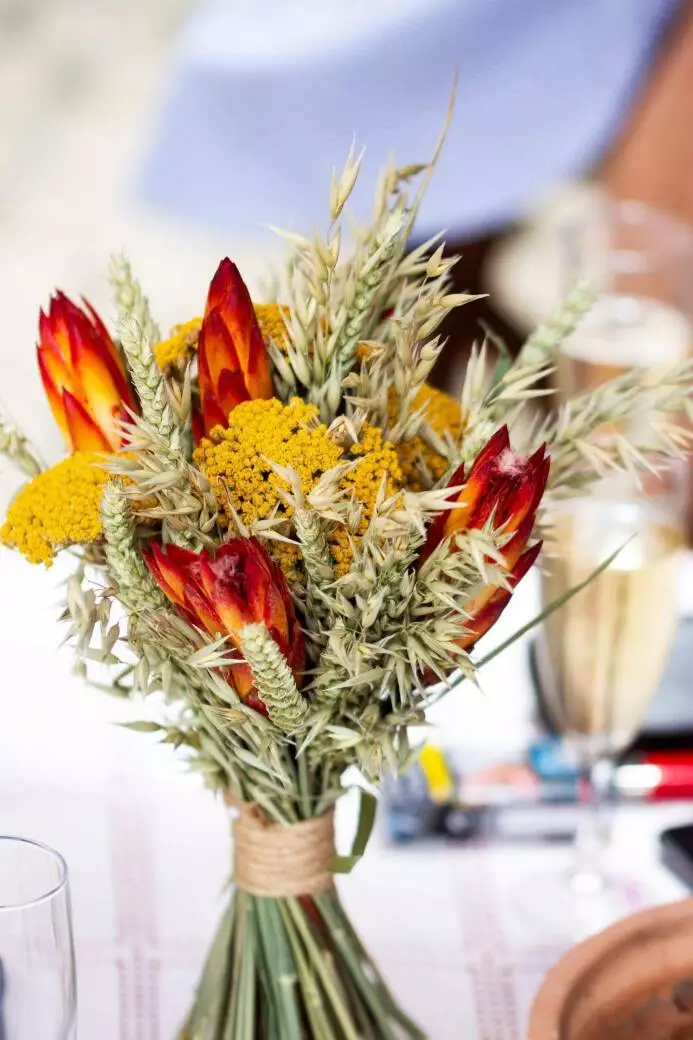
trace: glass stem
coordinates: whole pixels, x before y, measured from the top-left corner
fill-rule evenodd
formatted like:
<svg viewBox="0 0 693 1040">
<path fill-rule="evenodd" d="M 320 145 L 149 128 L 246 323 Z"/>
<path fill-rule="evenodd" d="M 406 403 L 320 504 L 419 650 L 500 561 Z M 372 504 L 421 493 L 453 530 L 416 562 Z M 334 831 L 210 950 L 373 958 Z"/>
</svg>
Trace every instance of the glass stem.
<svg viewBox="0 0 693 1040">
<path fill-rule="evenodd" d="M 615 766 L 612 754 L 602 752 L 584 754 L 580 774 L 580 811 L 575 844 L 575 859 L 571 879 L 572 887 L 579 892 L 597 892 L 606 888 L 605 854 L 611 839 L 613 813 L 612 804 L 612 794 Z"/>
</svg>

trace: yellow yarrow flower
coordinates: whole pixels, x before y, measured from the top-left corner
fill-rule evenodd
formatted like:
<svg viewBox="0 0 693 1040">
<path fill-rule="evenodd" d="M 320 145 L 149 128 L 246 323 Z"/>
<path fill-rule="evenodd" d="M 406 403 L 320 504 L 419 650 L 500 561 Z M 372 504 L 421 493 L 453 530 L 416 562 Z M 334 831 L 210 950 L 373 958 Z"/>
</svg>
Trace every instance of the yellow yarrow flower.
<svg viewBox="0 0 693 1040">
<path fill-rule="evenodd" d="M 184 365 L 194 354 L 197 349 L 202 318 L 198 317 L 173 327 L 169 338 L 160 342 L 154 346 L 153 350 L 158 366 L 162 371 L 178 365 Z"/>
<path fill-rule="evenodd" d="M 57 551 L 71 544 L 87 544 L 98 540 L 102 534 L 100 506 L 103 489 L 109 475 L 98 465 L 99 455 L 78 451 L 36 477 L 19 492 L 9 507 L 6 520 L 0 531 L 0 542 L 21 552 L 31 563 L 43 563 L 50 566 Z"/>
<path fill-rule="evenodd" d="M 341 487 L 363 506 L 358 534 L 363 532 L 369 523 L 377 494 L 384 476 L 388 495 L 402 486 L 402 475 L 396 452 L 377 428 L 364 426 L 360 442 L 348 453 L 331 438 L 324 424 L 319 423 L 317 407 L 294 397 L 287 406 L 276 399 L 244 402 L 230 412 L 228 428 L 216 427 L 195 449 L 194 460 L 210 481 L 221 510 L 231 519 L 233 511 L 248 525 L 277 513 L 290 518 L 291 512 L 282 499 L 287 483 L 270 467 L 269 460 L 294 469 L 299 477 L 304 495 L 310 492 L 324 472 L 352 456 L 360 461 L 344 476 Z M 339 574 L 348 569 L 351 554 L 346 528 L 335 527 L 330 542 Z M 272 551 L 291 581 L 300 556 L 297 547 L 283 544 Z"/>
<path fill-rule="evenodd" d="M 413 410 L 426 406 L 425 420 L 434 431 L 442 437 L 448 432 L 455 440 L 463 430 L 463 417 L 460 404 L 455 398 L 425 383 L 414 399 Z M 448 460 L 436 452 L 425 443 L 422 438 L 416 436 L 397 445 L 397 451 L 405 484 L 410 490 L 419 491 L 424 489 L 420 465 L 420 460 L 424 463 L 434 482 L 440 479 L 445 473 L 448 467 Z M 390 400 L 390 418 L 394 420 L 396 413 L 396 399 L 393 393 Z"/>
<path fill-rule="evenodd" d="M 397 452 L 402 471 L 405 486 L 411 491 L 421 491 L 425 489 L 421 465 L 422 461 L 434 483 L 443 477 L 448 468 L 448 461 L 428 446 L 421 437 L 417 436 L 397 444 Z M 413 403 L 413 411 L 425 405 L 426 410 L 425 419 L 429 426 L 442 437 L 448 432 L 455 440 L 461 434 L 464 425 L 461 407 L 456 399 L 432 386 L 424 384 L 415 397 Z M 397 396 L 393 387 L 390 391 L 388 405 L 388 418 L 391 423 L 395 422 L 397 414 Z M 372 356 L 372 346 L 367 343 L 361 343 L 356 350 L 357 358 L 362 361 L 367 361 Z"/>
<path fill-rule="evenodd" d="M 376 499 L 384 479 L 386 496 L 390 496 L 403 487 L 403 476 L 397 452 L 389 442 L 383 440 L 382 430 L 365 423 L 361 430 L 361 440 L 351 448 L 350 455 L 362 456 L 360 461 L 346 473 L 341 482 L 341 487 L 350 492 L 363 507 L 356 539 L 343 527 L 335 527 L 329 536 L 329 540 L 337 575 L 341 576 L 349 570 L 352 559 L 352 539 L 357 540 L 366 530 L 372 517 Z"/>
<path fill-rule="evenodd" d="M 254 304 L 254 310 L 265 342 L 272 340 L 281 350 L 287 345 L 287 333 L 284 319 L 288 319 L 290 313 L 289 308 L 276 304 Z"/>
<path fill-rule="evenodd" d="M 298 473 L 304 493 L 310 491 L 322 473 L 340 462 L 342 450 L 330 437 L 325 426 L 318 423 L 318 409 L 296 397 L 285 407 L 277 398 L 268 400 L 252 400 L 239 405 L 230 413 L 228 428 L 215 427 L 208 438 L 203 438 L 194 453 L 194 460 L 209 479 L 221 508 L 231 518 L 229 503 L 246 524 L 268 517 L 282 502 L 280 492 L 286 490 L 286 483 L 270 466 L 268 460 L 292 468 Z"/>
<path fill-rule="evenodd" d="M 193 357 L 197 349 L 202 318 L 196 317 L 182 324 L 174 326 L 169 337 L 154 346 L 154 353 L 157 363 L 162 371 L 184 365 Z M 255 304 L 254 309 L 263 337 L 267 341 L 272 340 L 281 348 L 285 345 L 287 336 L 283 315 L 289 313 L 288 309 L 275 304 Z"/>
</svg>

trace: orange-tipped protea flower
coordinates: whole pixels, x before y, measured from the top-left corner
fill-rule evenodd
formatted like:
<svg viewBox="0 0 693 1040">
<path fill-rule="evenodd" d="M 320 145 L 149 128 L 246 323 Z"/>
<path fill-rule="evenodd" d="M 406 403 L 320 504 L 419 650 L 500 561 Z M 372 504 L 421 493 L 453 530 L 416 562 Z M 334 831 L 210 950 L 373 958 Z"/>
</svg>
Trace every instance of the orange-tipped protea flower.
<svg viewBox="0 0 693 1040">
<path fill-rule="evenodd" d="M 204 316 L 199 336 L 198 357 L 199 386 L 204 432 L 208 434 L 215 425 L 226 426 L 229 412 L 242 402 L 254 399 L 270 399 L 274 393 L 269 359 L 262 334 L 248 290 L 235 265 L 226 257 L 221 262 L 211 282 Z"/>
<path fill-rule="evenodd" d="M 106 328 L 92 307 L 86 302 L 84 311 L 59 291 L 50 301 L 48 313 L 41 311 L 39 322 L 38 364 L 44 388 L 55 419 L 71 451 L 106 452 L 117 450 L 123 441 L 116 422 L 126 417 L 125 408 L 134 409 L 134 401 L 120 357 Z"/>
<path fill-rule="evenodd" d="M 155 579 L 169 600 L 181 610 L 190 622 L 213 636 L 226 635 L 236 648 L 240 650 L 242 633 L 245 626 L 263 624 L 281 651 L 299 686 L 304 664 L 304 638 L 296 619 L 288 587 L 282 572 L 255 538 L 235 538 L 221 545 L 213 556 L 205 550 L 198 553 L 169 544 L 165 549 L 155 544 L 145 558 Z M 265 708 L 255 689 L 251 670 L 245 662 L 230 667 L 232 683 L 241 698 L 252 707 L 264 712 Z"/>
<path fill-rule="evenodd" d="M 535 516 L 546 486 L 550 463 L 544 444 L 529 458 L 514 452 L 510 444 L 508 429 L 504 426 L 496 432 L 476 458 L 465 480 L 462 467 L 453 475 L 449 486 L 462 486 L 452 499 L 459 504 L 452 510 L 440 513 L 431 526 L 421 559 L 425 559 L 442 539 L 450 539 L 466 530 L 483 528 L 489 521 L 503 538 L 501 551 L 502 565 L 507 572 L 506 586 L 490 585 L 481 589 L 466 607 L 468 616 L 459 646 L 468 650 L 496 621 L 507 604 L 515 587 L 537 559 L 542 542 L 526 547 L 535 523 Z"/>
</svg>

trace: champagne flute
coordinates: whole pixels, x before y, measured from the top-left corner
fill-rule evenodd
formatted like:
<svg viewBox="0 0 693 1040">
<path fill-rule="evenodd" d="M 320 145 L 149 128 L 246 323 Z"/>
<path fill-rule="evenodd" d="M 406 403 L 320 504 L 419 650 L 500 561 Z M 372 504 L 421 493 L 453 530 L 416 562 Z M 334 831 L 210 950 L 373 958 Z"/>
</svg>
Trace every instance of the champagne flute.
<svg viewBox="0 0 693 1040">
<path fill-rule="evenodd" d="M 557 511 L 542 592 L 546 605 L 589 576 L 600 562 L 622 547 L 610 566 L 579 594 L 545 620 L 540 648 L 549 679 L 545 693 L 547 713 L 572 750 L 580 771 L 584 806 L 577 835 L 575 863 L 570 877 L 573 889 L 582 892 L 597 892 L 605 887 L 604 853 L 609 837 L 609 801 L 615 758 L 635 737 L 666 667 L 677 623 L 677 594 L 680 554 L 684 544 L 685 497 L 680 466 L 657 478 L 651 476 L 640 488 L 628 476 L 606 481 L 592 497 L 570 501 Z"/>
<path fill-rule="evenodd" d="M 76 990 L 70 900 L 67 867 L 61 856 L 46 846 L 21 838 L 0 836 L 0 1040 L 76 1040 Z"/>
<path fill-rule="evenodd" d="M 614 202 L 600 197 L 592 201 L 578 216 L 562 226 L 563 278 L 567 290 L 579 280 L 586 280 L 597 292 L 596 304 L 574 333 L 562 344 L 558 357 L 558 391 L 565 398 L 597 386 L 605 380 L 633 368 L 656 374 L 687 357 L 693 345 L 693 229 L 637 201 Z"/>
<path fill-rule="evenodd" d="M 600 196 L 594 199 L 561 228 L 562 276 L 567 291 L 578 280 L 586 280 L 598 294 L 593 308 L 557 351 L 555 385 L 560 402 L 565 402 L 577 394 L 589 392 L 608 379 L 630 371 L 638 373 L 643 384 L 652 381 L 690 356 L 693 346 L 693 229 L 661 212 L 636 201 L 612 201 Z M 688 484 L 689 536 L 693 540 L 693 468 L 689 468 Z"/>
</svg>

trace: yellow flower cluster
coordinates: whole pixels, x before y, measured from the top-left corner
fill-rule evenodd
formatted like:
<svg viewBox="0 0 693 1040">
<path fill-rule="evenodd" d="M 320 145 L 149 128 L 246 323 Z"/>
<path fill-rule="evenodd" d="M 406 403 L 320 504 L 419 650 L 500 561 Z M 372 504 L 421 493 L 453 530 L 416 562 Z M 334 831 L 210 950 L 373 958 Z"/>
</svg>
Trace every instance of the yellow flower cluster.
<svg viewBox="0 0 693 1040">
<path fill-rule="evenodd" d="M 170 337 L 156 344 L 153 349 L 158 366 L 162 371 L 172 367 L 185 364 L 193 355 L 197 349 L 199 334 L 203 318 L 194 318 L 184 323 L 177 325 L 172 328 Z"/>
<path fill-rule="evenodd" d="M 103 488 L 109 476 L 98 464 L 99 455 L 78 451 L 36 477 L 21 490 L 9 507 L 6 520 L 0 531 L 0 543 L 18 549 L 32 563 L 44 563 L 49 566 L 58 550 L 68 545 L 90 543 L 99 539 L 102 533 L 100 506 Z"/>
<path fill-rule="evenodd" d="M 420 389 L 413 402 L 414 409 L 426 406 L 425 419 L 432 429 L 442 437 L 447 432 L 454 438 L 458 437 L 463 427 L 463 418 L 460 405 L 457 400 L 442 391 L 426 384 Z M 448 467 L 448 461 L 428 446 L 419 436 L 398 444 L 397 450 L 405 485 L 410 489 L 416 491 L 424 490 L 419 462 L 422 459 L 435 482 L 445 474 Z M 389 408 L 391 421 L 396 417 L 397 404 L 394 394 L 390 398 Z"/>
<path fill-rule="evenodd" d="M 288 318 L 290 312 L 288 308 L 275 304 L 254 304 L 255 314 L 265 341 L 273 340 L 279 348 L 283 348 L 287 341 L 287 335 L 284 318 Z"/>
<path fill-rule="evenodd" d="M 208 438 L 203 439 L 194 452 L 194 460 L 209 479 L 221 508 L 230 520 L 233 509 L 244 522 L 249 524 L 278 512 L 290 517 L 290 511 L 283 505 L 282 492 L 286 490 L 286 483 L 271 467 L 268 460 L 294 469 L 299 476 L 303 493 L 309 493 L 324 472 L 350 456 L 357 456 L 359 461 L 343 478 L 342 487 L 363 505 L 360 532 L 367 527 L 379 487 L 385 475 L 388 494 L 401 487 L 402 476 L 396 452 L 388 442 L 383 442 L 381 430 L 364 426 L 361 440 L 348 455 L 329 435 L 326 427 L 318 422 L 318 408 L 294 397 L 287 406 L 276 399 L 245 402 L 229 413 L 229 428 L 215 427 Z M 348 569 L 350 559 L 349 540 L 345 529 L 336 529 L 331 542 L 338 572 Z M 275 554 L 291 580 L 290 568 L 296 565 L 297 553 L 294 547 L 283 545 Z"/>
<path fill-rule="evenodd" d="M 243 402 L 230 413 L 228 428 L 215 427 L 208 438 L 203 438 L 194 453 L 194 460 L 210 481 L 221 508 L 230 516 L 229 503 L 244 522 L 249 523 L 268 517 L 281 502 L 280 490 L 286 490 L 286 483 L 271 467 L 268 460 L 294 469 L 299 475 L 303 492 L 309 492 L 322 473 L 338 463 L 343 451 L 329 436 L 325 426 L 317 423 L 317 408 L 295 397 L 287 407 L 274 399 Z"/>
<path fill-rule="evenodd" d="M 155 345 L 154 352 L 157 363 L 162 371 L 186 364 L 194 354 L 197 349 L 202 318 L 197 317 L 172 328 L 170 337 Z M 289 310 L 274 304 L 255 304 L 254 309 L 265 342 L 272 338 L 280 348 L 286 343 L 286 330 L 282 315 Z"/>
<path fill-rule="evenodd" d="M 382 430 L 364 423 L 359 442 L 351 448 L 351 455 L 362 456 L 359 462 L 347 472 L 341 482 L 342 488 L 352 493 L 356 501 L 363 505 L 358 534 L 364 534 L 371 519 L 376 499 L 384 477 L 386 495 L 390 496 L 403 486 L 403 476 L 396 450 L 389 442 L 383 440 Z M 329 540 L 338 575 L 346 573 L 350 567 L 352 556 L 349 536 L 345 528 L 335 527 L 331 533 Z"/>
</svg>

